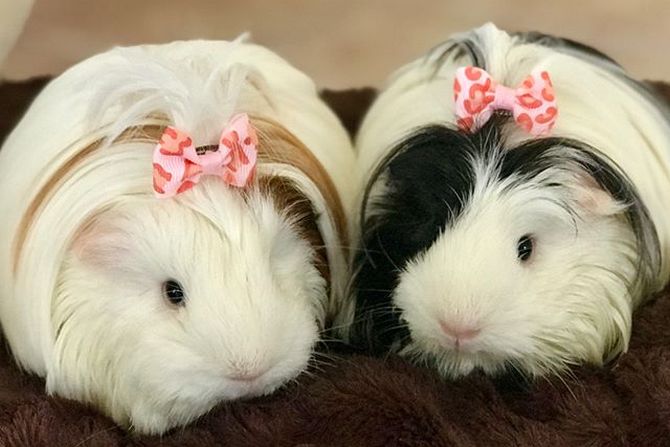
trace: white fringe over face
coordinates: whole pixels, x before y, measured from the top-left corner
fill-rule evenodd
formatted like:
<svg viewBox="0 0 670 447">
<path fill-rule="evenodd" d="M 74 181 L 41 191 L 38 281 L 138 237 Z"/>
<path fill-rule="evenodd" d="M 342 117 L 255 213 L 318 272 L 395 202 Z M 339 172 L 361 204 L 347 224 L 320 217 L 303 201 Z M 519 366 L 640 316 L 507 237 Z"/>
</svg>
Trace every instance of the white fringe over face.
<svg viewBox="0 0 670 447">
<path fill-rule="evenodd" d="M 504 86 L 516 86 L 536 68 L 550 72 L 560 113 L 552 137 L 578 140 L 616 164 L 633 185 L 642 204 L 623 203 L 579 180 L 586 174 L 579 162 L 564 170 L 546 170 L 546 177 L 563 188 L 549 188 L 546 181 L 534 181 L 511 188 L 500 177 L 494 157 L 487 162 L 473 158 L 464 174 L 472 184 L 462 214 L 438 233 L 435 240 L 410 259 L 392 259 L 398 274 L 386 305 L 400 316 L 385 322 L 391 332 L 393 324 L 406 325 L 410 337 L 385 343 L 418 360 L 434 364 L 444 375 L 459 376 L 477 367 L 493 374 L 511 367 L 533 376 L 563 371 L 570 365 L 583 362 L 599 364 L 626 349 L 630 335 L 632 310 L 652 293 L 664 287 L 670 276 L 670 111 L 626 76 L 622 69 L 606 59 L 556 41 L 506 33 L 489 24 L 470 32 L 459 35 L 398 71 L 370 109 L 356 138 L 359 166 L 364 176 L 371 176 L 399 144 L 403 144 L 433 125 L 455 127 L 452 85 L 455 71 L 460 66 L 479 64 Z M 480 326 L 481 334 L 460 351 L 454 350 L 440 329 L 439 320 Z M 515 253 L 518 238 L 528 232 L 537 235 L 536 259 L 528 265 L 520 266 Z M 530 138 L 510 122 L 504 126 L 504 148 L 515 147 Z M 389 192 L 382 180 L 372 185 L 365 210 L 368 216 L 377 213 L 374 203 Z M 633 228 L 624 214 L 634 205 L 647 209 L 649 219 Z M 641 271 L 638 259 L 647 252 L 649 263 Z M 565 215 L 566 203 L 577 215 Z M 579 207 L 580 197 L 588 199 Z"/>
<path fill-rule="evenodd" d="M 346 131 L 319 98 L 312 81 L 269 50 L 239 41 L 229 42 L 196 41 L 114 50 L 87 60 L 58 77 L 43 91 L 0 151 L 1 185 L 13 194 L 0 205 L 4 218 L 0 225 L 0 277 L 6 286 L 0 296 L 0 320 L 15 357 L 22 367 L 46 377 L 48 391 L 97 405 L 119 422 L 143 432 L 159 433 L 189 421 L 212 408 L 220 400 L 269 393 L 307 367 L 320 324 L 336 312 L 346 279 L 345 256 L 333 211 L 309 176 L 278 160 L 259 166 L 258 176 L 287 177 L 311 201 L 327 251 L 330 273 L 330 289 L 314 264 L 314 249 L 303 237 L 290 211 L 278 209 L 270 196 L 255 185 L 243 192 L 208 178 L 172 201 L 153 198 L 151 154 L 163 127 L 170 124 L 191 133 L 196 145 L 213 144 L 231 114 L 243 112 L 277 123 L 307 147 L 329 175 L 343 204 L 350 204 L 357 185 L 350 180 L 354 158 Z M 186 306 L 172 309 L 161 295 L 162 281 L 177 279 L 186 290 Z M 230 379 L 238 373 L 259 373 L 260 378 L 245 383 Z"/>
</svg>

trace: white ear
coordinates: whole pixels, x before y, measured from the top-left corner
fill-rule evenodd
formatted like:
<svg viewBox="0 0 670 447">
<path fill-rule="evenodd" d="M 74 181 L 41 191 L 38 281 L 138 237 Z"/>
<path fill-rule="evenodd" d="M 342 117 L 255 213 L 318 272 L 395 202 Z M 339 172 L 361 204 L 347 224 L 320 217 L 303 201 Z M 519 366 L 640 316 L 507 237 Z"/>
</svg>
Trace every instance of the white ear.
<svg viewBox="0 0 670 447">
<path fill-rule="evenodd" d="M 97 223 L 91 220 L 80 228 L 76 233 L 70 246 L 71 253 L 81 260 L 86 261 L 95 256 L 93 256 L 96 251 L 97 242 L 102 234 Z"/>
<path fill-rule="evenodd" d="M 124 254 L 124 233 L 114 226 L 96 219 L 91 219 L 77 231 L 72 242 L 70 247 L 71 253 L 84 263 L 93 267 L 107 267 L 120 261 Z"/>
<path fill-rule="evenodd" d="M 579 206 L 586 211 L 595 215 L 602 216 L 609 216 L 618 214 L 622 212 L 627 208 L 626 204 L 621 203 L 614 199 L 609 192 L 605 191 L 591 176 L 584 174 L 578 178 L 576 187 L 575 198 Z"/>
</svg>

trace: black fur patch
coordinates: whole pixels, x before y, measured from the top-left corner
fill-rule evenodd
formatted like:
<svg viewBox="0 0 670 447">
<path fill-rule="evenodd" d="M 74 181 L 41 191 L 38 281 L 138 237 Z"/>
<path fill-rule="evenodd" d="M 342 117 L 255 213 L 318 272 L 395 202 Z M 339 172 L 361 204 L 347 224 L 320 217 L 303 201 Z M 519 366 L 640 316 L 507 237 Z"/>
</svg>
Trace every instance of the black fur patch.
<svg viewBox="0 0 670 447">
<path fill-rule="evenodd" d="M 409 260 L 432 244 L 448 223 L 460 215 L 472 191 L 475 179 L 471 170 L 470 153 L 463 148 L 477 148 L 466 135 L 443 126 L 432 126 L 418 132 L 404 141 L 393 150 L 371 179 L 366 190 L 361 221 L 363 232 L 363 243 L 355 264 L 358 268 L 354 286 L 357 291 L 356 316 L 353 338 L 371 341 L 372 349 L 385 348 L 398 339 L 404 339 L 409 335 L 405 327 L 401 324 L 398 312 L 392 305 L 391 294 L 396 285 L 398 273 Z M 385 196 L 373 198 L 371 190 L 379 182 L 385 183 Z"/>
<path fill-rule="evenodd" d="M 534 43 L 556 49 L 560 51 L 561 48 L 568 49 L 572 53 L 579 53 L 600 59 L 619 67 L 621 66 L 612 58 L 598 50 L 590 46 L 573 40 L 568 38 L 558 37 L 535 31 L 523 32 L 513 33 L 512 35 L 520 38 L 523 42 Z"/>
<path fill-rule="evenodd" d="M 495 165 L 499 180 L 510 179 L 512 187 L 524 183 L 552 168 L 579 169 L 590 176 L 617 201 L 628 204 L 626 216 L 637 238 L 640 249 L 640 277 L 646 281 L 658 266 L 658 239 L 651 219 L 635 188 L 623 172 L 610 160 L 593 148 L 579 142 L 563 138 L 532 138 L 515 147 L 505 147 L 503 128 L 509 119 L 507 115 L 496 115 L 478 131 L 471 134 L 445 126 L 435 125 L 422 128 L 393 148 L 369 181 L 364 197 L 361 214 L 362 242 L 355 261 L 356 273 L 353 284 L 356 295 L 356 317 L 351 336 L 355 343 L 367 345 L 371 351 L 379 353 L 396 344 L 405 344 L 411 336 L 392 300 L 399 274 L 409 261 L 430 247 L 441 233 L 462 214 L 471 197 L 476 180 L 473 168 L 473 160 Z M 545 187 L 564 187 L 550 181 Z M 385 193 L 380 198 L 376 190 Z"/>
<path fill-rule="evenodd" d="M 661 112 L 670 120 L 670 108 L 668 105 L 667 97 L 661 94 L 647 83 L 638 81 L 630 77 L 619 63 L 599 50 L 592 47 L 568 38 L 553 36 L 534 31 L 532 32 L 520 32 L 512 34 L 524 42 L 534 43 L 567 53 L 579 58 L 587 60 L 594 59 L 608 63 L 600 66 L 606 69 L 612 74 L 627 84 L 650 102 L 655 103 Z"/>
<path fill-rule="evenodd" d="M 470 65 L 484 69 L 486 69 L 486 60 L 477 42 L 474 40 L 477 36 L 470 33 L 467 38 L 463 38 L 459 40 L 453 40 L 447 45 L 441 44 L 434 48 L 428 51 L 427 55 L 430 59 L 438 50 L 439 52 L 433 63 L 435 67 L 434 76 L 449 58 L 460 58 L 466 55 L 470 61 Z"/>
<path fill-rule="evenodd" d="M 597 59 L 610 64 L 623 73 L 620 65 L 613 59 L 604 53 L 592 47 L 568 38 L 558 37 L 534 31 L 528 32 L 520 32 L 512 33 L 511 35 L 518 38 L 521 42 L 529 43 L 533 43 L 555 49 L 559 51 L 563 50 L 578 57 L 581 55 Z M 433 54 L 439 47 L 441 52 L 436 59 L 435 64 L 438 69 L 450 58 L 460 58 L 466 55 L 470 61 L 470 65 L 478 67 L 486 70 L 486 60 L 481 49 L 481 44 L 479 40 L 479 34 L 470 32 L 459 39 L 454 39 L 448 46 L 441 45 L 428 52 L 429 55 Z"/>
</svg>

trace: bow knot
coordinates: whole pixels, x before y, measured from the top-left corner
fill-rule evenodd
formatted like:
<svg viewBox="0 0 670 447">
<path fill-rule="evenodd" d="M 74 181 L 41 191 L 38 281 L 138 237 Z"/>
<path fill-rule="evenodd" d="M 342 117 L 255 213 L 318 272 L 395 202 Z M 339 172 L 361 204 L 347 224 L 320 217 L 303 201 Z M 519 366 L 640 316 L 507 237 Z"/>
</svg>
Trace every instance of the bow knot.
<svg viewBox="0 0 670 447">
<path fill-rule="evenodd" d="M 497 83 L 485 70 L 475 67 L 469 66 L 456 69 L 454 84 L 455 111 L 458 125 L 464 130 L 473 131 L 479 128 L 488 121 L 495 110 L 507 110 L 511 112 L 517 124 L 529 133 L 536 135 L 549 133 L 555 124 L 558 112 L 553 88 L 549 74 L 545 71 L 534 71 L 516 88 L 510 88 Z"/>
<path fill-rule="evenodd" d="M 153 183 L 155 194 L 161 198 L 168 198 L 185 191 L 197 184 L 202 176 L 218 176 L 227 184 L 237 187 L 245 187 L 253 177 L 257 156 L 257 138 L 246 114 L 238 114 L 232 118 L 222 133 L 218 144 L 212 147 L 196 148 L 191 137 L 187 133 L 173 127 L 167 127 L 153 153 Z"/>
</svg>

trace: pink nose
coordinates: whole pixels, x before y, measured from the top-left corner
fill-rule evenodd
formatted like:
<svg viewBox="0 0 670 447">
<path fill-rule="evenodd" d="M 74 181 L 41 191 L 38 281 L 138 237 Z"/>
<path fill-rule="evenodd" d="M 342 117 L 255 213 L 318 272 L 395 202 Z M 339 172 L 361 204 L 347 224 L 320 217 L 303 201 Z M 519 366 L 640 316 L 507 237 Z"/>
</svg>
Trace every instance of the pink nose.
<svg viewBox="0 0 670 447">
<path fill-rule="evenodd" d="M 481 329 L 477 328 L 473 325 L 454 323 L 449 324 L 440 319 L 439 323 L 442 330 L 445 334 L 452 338 L 456 340 L 457 345 L 461 342 L 475 338 L 481 331 Z"/>
<path fill-rule="evenodd" d="M 246 373 L 237 373 L 235 374 L 229 375 L 228 378 L 234 381 L 245 382 L 251 382 L 260 377 L 260 374 Z"/>
<path fill-rule="evenodd" d="M 236 370 L 230 374 L 227 375 L 228 379 L 235 381 L 244 382 L 252 382 L 256 380 L 264 374 L 265 374 L 266 370 L 258 370 L 254 369 L 252 370 Z"/>
</svg>

